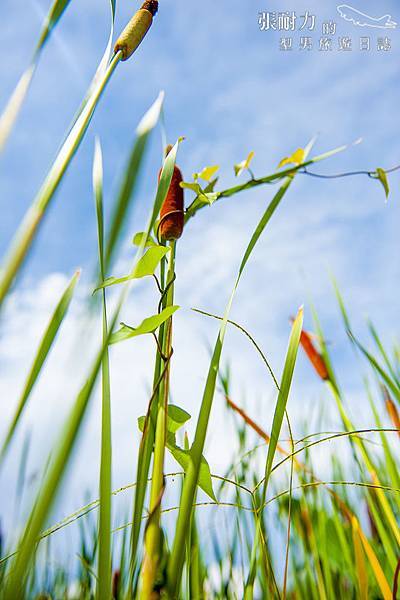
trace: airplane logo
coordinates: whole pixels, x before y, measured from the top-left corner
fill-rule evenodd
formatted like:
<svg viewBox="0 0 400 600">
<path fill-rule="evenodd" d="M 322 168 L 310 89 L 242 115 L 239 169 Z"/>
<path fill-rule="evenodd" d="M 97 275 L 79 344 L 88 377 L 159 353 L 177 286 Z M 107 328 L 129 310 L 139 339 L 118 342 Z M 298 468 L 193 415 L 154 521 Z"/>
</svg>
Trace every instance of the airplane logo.
<svg viewBox="0 0 400 600">
<path fill-rule="evenodd" d="M 355 9 L 349 5 L 343 4 L 336 7 L 341 17 L 347 21 L 354 23 L 354 25 L 362 27 L 368 27 L 384 29 L 395 29 L 397 26 L 397 22 L 393 21 L 391 15 L 385 15 L 379 18 L 375 18 Z"/>
</svg>

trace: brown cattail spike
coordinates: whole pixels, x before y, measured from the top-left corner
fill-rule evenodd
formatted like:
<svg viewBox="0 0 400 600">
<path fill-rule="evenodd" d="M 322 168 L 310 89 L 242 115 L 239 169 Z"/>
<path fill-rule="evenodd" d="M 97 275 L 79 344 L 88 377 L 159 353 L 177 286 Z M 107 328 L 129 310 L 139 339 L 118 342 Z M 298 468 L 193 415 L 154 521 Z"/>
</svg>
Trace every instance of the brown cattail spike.
<svg viewBox="0 0 400 600">
<path fill-rule="evenodd" d="M 179 168 L 175 165 L 169 189 L 160 211 L 160 219 L 159 230 L 161 241 L 175 240 L 181 237 L 184 225 L 184 191 L 180 184 L 183 180 L 182 174 Z M 161 174 L 160 170 L 159 179 Z"/>
<path fill-rule="evenodd" d="M 114 50 L 115 53 L 121 52 L 123 61 L 127 60 L 134 53 L 145 37 L 152 24 L 153 18 L 158 10 L 158 1 L 154 0 L 150 0 L 145 2 L 140 10 L 138 10 L 120 35 L 115 45 Z"/>
</svg>

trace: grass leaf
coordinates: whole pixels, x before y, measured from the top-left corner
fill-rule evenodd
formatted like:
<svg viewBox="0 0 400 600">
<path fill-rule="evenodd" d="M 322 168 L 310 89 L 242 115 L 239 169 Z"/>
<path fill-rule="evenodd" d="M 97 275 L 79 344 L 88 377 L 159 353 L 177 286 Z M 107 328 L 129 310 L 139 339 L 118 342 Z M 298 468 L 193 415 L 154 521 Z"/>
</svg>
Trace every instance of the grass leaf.
<svg viewBox="0 0 400 600">
<path fill-rule="evenodd" d="M 155 102 L 146 113 L 139 124 L 136 131 L 136 137 L 127 164 L 117 199 L 111 218 L 111 223 L 107 237 L 107 241 L 105 255 L 105 266 L 106 274 L 111 264 L 131 206 L 135 198 L 135 194 L 137 187 L 138 175 L 140 171 L 147 147 L 150 134 L 156 126 L 160 118 L 164 100 L 164 95 L 162 92 Z"/>
<path fill-rule="evenodd" d="M 72 278 L 62 295 L 52 315 L 39 345 L 21 394 L 17 406 L 16 410 L 9 427 L 0 454 L 0 464 L 3 459 L 10 443 L 14 435 L 21 417 L 33 388 L 42 370 L 44 364 L 55 340 L 56 336 L 65 317 L 74 293 L 75 288 L 81 272 L 77 271 Z"/>
<path fill-rule="evenodd" d="M 36 236 L 39 227 L 66 171 L 81 142 L 88 127 L 99 100 L 120 59 L 119 55 L 112 60 L 103 76 L 97 84 L 84 108 L 62 146 L 45 180 L 34 201 L 28 210 L 13 240 L 0 276 L 0 307 L 27 255 Z"/>
<path fill-rule="evenodd" d="M 302 328 L 303 322 L 303 310 L 301 307 L 293 324 L 287 352 L 275 410 L 271 433 L 271 439 L 268 448 L 268 452 L 265 470 L 265 475 L 262 498 L 262 504 L 264 504 L 266 496 L 267 488 L 272 468 L 273 461 L 280 433 L 290 391 Z"/>
<path fill-rule="evenodd" d="M 110 372 L 108 346 L 106 346 L 102 360 L 102 412 L 99 499 L 98 544 L 97 594 L 98 600 L 109 600 L 111 593 L 111 567 L 112 563 L 111 548 L 112 541 L 111 532 L 112 506 L 112 449 L 111 408 Z M 100 142 L 96 139 L 93 167 L 93 184 L 95 199 L 98 230 L 98 239 L 99 261 L 101 277 L 104 278 L 104 226 L 103 203 L 103 168 Z M 103 290 L 102 298 L 103 320 L 103 344 L 107 344 L 108 338 L 106 292 Z"/>
</svg>

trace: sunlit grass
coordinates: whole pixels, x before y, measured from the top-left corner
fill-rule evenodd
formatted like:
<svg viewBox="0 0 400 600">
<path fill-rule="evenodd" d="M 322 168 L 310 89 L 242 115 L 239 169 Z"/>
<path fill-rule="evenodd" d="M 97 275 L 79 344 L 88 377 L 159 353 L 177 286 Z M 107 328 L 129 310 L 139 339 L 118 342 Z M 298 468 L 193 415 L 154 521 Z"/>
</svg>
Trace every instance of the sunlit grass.
<svg viewBox="0 0 400 600">
<path fill-rule="evenodd" d="M 281 161 L 275 172 L 257 178 L 250 169 L 253 153 L 233 167 L 237 177 L 246 177 L 244 183 L 224 189 L 219 182 L 217 165 L 206 166 L 176 189 L 177 156 L 183 137 L 167 149 L 158 179 L 154 173 L 154 198 L 146 221 L 130 232 L 136 248 L 131 270 L 124 274 L 112 272 L 133 203 L 152 133 L 161 118 L 164 97 L 162 93 L 139 123 L 109 221 L 105 221 L 103 206 L 103 160 L 100 141 L 96 141 L 93 165 L 93 180 L 98 238 L 98 277 L 87 300 L 98 313 L 99 340 L 80 389 L 56 441 L 17 541 L 0 548 L 0 597 L 10 600 L 47 594 L 55 598 L 199 598 L 296 598 L 307 599 L 394 598 L 398 584 L 400 539 L 399 512 L 400 479 L 398 453 L 400 386 L 400 350 L 388 350 L 372 323 L 368 324 L 373 350 L 358 339 L 338 285 L 334 285 L 340 315 L 351 345 L 363 360 L 370 377 L 365 386 L 365 403 L 371 407 L 371 426 L 360 430 L 349 412 L 346 395 L 339 382 L 316 309 L 305 307 L 314 317 L 314 332 L 304 332 L 302 306 L 288 331 L 288 351 L 279 371 L 275 374 L 255 334 L 229 318 L 243 274 L 261 237 L 271 230 L 276 210 L 283 210 L 288 189 L 295 193 L 298 174 L 308 174 L 307 168 L 344 150 L 345 146 L 312 157 L 314 140 Z M 190 416 L 186 409 L 171 403 L 170 374 L 173 369 L 173 324 L 180 310 L 174 303 L 174 281 L 179 278 L 179 234 L 190 235 L 191 219 L 202 209 L 218 212 L 219 204 L 259 186 L 277 185 L 240 258 L 225 313 L 218 317 L 204 310 L 197 311 L 220 322 L 211 355 L 192 443 L 184 430 Z M 152 388 L 138 424 L 141 436 L 136 467 L 136 481 L 119 490 L 112 490 L 112 367 L 108 346 L 121 343 L 141 344 L 141 335 L 154 339 L 154 366 Z M 125 54 L 120 49 L 110 57 L 110 42 L 89 90 L 37 196 L 17 232 L 0 273 L 0 308 L 19 274 L 44 217 L 83 138 L 106 85 Z M 52 526 L 52 511 L 62 491 L 62 485 L 97 382 L 101 378 L 101 438 L 98 498 Z M 273 414 L 251 415 L 232 395 L 229 373 L 222 361 L 226 330 L 233 325 L 250 341 L 248 351 L 264 364 L 268 384 L 272 378 L 276 391 Z M 316 434 L 293 440 L 289 401 L 299 351 L 304 351 L 342 423 L 342 431 Z M 31 393 L 59 336 L 78 282 L 77 272 L 61 295 L 34 355 L 28 374 L 21 379 L 21 392 L 1 443 L 0 468 L 31 398 Z M 235 419 L 236 431 L 229 470 L 222 475 L 211 473 L 205 454 L 207 435 L 214 426 L 212 409 L 216 395 L 222 392 L 228 416 Z M 155 278 L 155 303 L 141 323 L 118 323 L 134 281 L 146 277 Z M 63 564 L 56 568 L 51 561 L 53 536 L 75 523 L 80 525 L 80 547 L 70 548 Z M 0 147 L 6 141 L 29 86 L 32 70 L 11 100 L 0 128 Z M 68 2 L 55 2 L 40 39 L 36 60 Z M 130 515 L 117 515 L 118 527 L 112 523 L 114 500 L 129 489 L 134 497 Z M 324 479 L 316 475 L 315 454 L 337 445 Z M 183 187 L 191 197 L 184 214 L 173 203 Z M 165 219 L 179 218 L 176 235 L 164 240 Z M 387 196 L 390 188 L 385 169 L 365 173 L 380 181 Z M 164 472 L 167 452 L 177 461 L 179 472 L 171 474 Z M 212 524 L 211 543 L 204 540 L 201 529 L 205 518 Z M 174 486 L 177 505 L 169 505 L 166 490 Z M 112 286 L 117 298 L 111 310 L 106 299 Z M 156 2 L 146 2 L 141 10 L 154 11 Z M 147 33 L 137 30 L 131 48 Z M 183 446 L 179 445 L 178 431 L 185 432 Z M 111 1 L 113 25 L 116 4 Z M 264 430 L 269 416 L 272 428 Z M 226 517 L 229 527 L 219 526 Z M 189 390 L 194 382 L 184 381 Z"/>
</svg>

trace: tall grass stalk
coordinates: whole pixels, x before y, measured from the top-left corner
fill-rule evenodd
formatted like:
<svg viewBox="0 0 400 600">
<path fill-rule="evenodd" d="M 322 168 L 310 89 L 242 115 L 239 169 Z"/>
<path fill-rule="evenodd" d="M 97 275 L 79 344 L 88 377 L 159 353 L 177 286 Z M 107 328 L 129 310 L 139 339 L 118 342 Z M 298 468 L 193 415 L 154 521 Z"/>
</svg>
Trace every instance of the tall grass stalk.
<svg viewBox="0 0 400 600">
<path fill-rule="evenodd" d="M 110 368 L 108 346 L 106 346 L 102 362 L 102 415 L 101 438 L 100 485 L 100 496 L 98 531 L 98 557 L 97 596 L 99 600 L 109 600 L 111 593 L 111 577 L 112 561 L 111 548 L 112 544 L 111 533 L 112 505 L 112 442 L 111 417 Z M 100 273 L 101 283 L 105 280 L 104 259 L 104 228 L 103 205 L 103 166 L 100 142 L 96 139 L 93 167 L 93 183 L 96 207 L 98 230 L 98 244 Z M 108 334 L 106 290 L 102 288 L 102 312 L 103 344 L 107 344 Z"/>
</svg>

